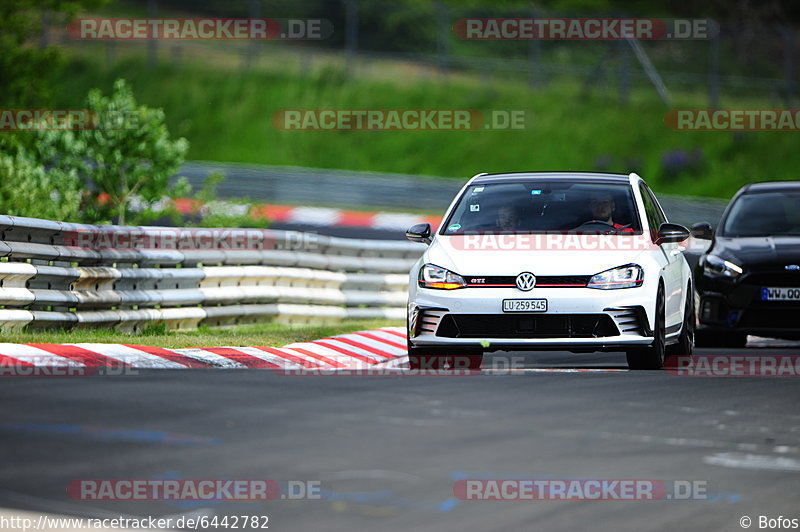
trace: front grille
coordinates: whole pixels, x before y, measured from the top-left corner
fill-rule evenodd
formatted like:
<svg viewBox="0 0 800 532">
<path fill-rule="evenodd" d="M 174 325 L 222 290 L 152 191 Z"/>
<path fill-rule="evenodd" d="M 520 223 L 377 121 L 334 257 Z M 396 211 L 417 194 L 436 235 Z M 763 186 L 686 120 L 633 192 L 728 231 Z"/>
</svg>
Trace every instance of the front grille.
<svg viewBox="0 0 800 532">
<path fill-rule="evenodd" d="M 772 273 L 764 273 L 748 274 L 742 279 L 741 283 L 745 285 L 760 287 L 800 287 L 800 272 L 777 271 Z"/>
<path fill-rule="evenodd" d="M 610 317 L 605 314 L 559 314 L 537 315 L 527 314 L 521 315 L 447 314 L 442 319 L 437 331 L 437 336 L 451 338 L 595 338 L 619 335 L 619 331 Z"/>
<path fill-rule="evenodd" d="M 585 287 L 592 276 L 574 276 L 536 276 L 536 287 Z M 494 287 L 512 287 L 516 286 L 516 276 L 473 276 L 465 275 L 464 277 L 470 287 L 485 287 L 489 288 Z"/>
</svg>

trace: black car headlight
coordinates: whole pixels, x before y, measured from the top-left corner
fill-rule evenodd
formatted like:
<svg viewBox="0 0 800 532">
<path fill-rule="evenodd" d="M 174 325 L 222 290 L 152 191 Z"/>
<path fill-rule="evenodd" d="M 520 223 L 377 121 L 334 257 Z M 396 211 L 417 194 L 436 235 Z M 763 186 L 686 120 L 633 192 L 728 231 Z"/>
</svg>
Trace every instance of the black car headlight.
<svg viewBox="0 0 800 532">
<path fill-rule="evenodd" d="M 644 277 L 643 270 L 639 265 L 633 264 L 622 266 L 604 271 L 593 276 L 586 285 L 588 288 L 603 289 L 605 290 L 631 288 L 641 286 Z"/>
<path fill-rule="evenodd" d="M 420 287 L 437 289 L 450 290 L 462 288 L 468 286 L 463 277 L 453 272 L 441 267 L 431 264 L 425 264 L 420 269 L 418 279 L 418 283 Z"/>
<path fill-rule="evenodd" d="M 704 262 L 703 269 L 706 275 L 714 277 L 722 277 L 734 279 L 743 273 L 743 269 L 735 263 L 725 260 L 718 256 L 714 255 L 707 255 Z"/>
</svg>

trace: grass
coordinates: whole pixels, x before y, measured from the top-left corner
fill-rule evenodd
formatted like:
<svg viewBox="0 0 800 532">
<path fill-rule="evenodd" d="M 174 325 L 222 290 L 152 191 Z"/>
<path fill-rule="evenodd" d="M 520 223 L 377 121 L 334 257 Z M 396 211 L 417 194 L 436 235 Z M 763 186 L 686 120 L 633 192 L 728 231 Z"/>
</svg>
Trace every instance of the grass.
<svg viewBox="0 0 800 532">
<path fill-rule="evenodd" d="M 166 110 L 170 132 L 191 140 L 190 159 L 435 175 L 464 179 L 480 171 L 543 170 L 571 170 L 638 171 L 660 193 L 666 193 L 727 198 L 743 184 L 759 180 L 795 178 L 800 159 L 794 132 L 678 132 L 668 129 L 662 120 L 667 109 L 649 88 L 632 89 L 630 102 L 622 107 L 614 95 L 596 91 L 587 94 L 575 83 L 551 84 L 548 88 L 532 91 L 521 83 L 496 81 L 491 85 L 455 78 L 440 82 L 422 79 L 410 84 L 368 79 L 347 80 L 342 71 L 328 67 L 301 76 L 297 65 L 289 63 L 281 70 L 241 71 L 237 65 L 209 66 L 186 60 L 178 67 L 163 63 L 149 70 L 141 59 L 122 59 L 107 69 L 99 58 L 89 54 L 71 60 L 56 82 L 60 107 L 80 106 L 86 92 L 94 86 L 108 92 L 115 77 L 130 79 L 139 102 Z M 281 131 L 272 124 L 272 114 L 281 109 L 394 108 L 505 110 L 525 110 L 528 124 L 524 130 L 424 131 Z M 674 94 L 675 108 L 704 108 L 705 95 L 701 92 Z M 675 152 L 697 155 L 694 161 L 671 173 L 662 160 Z M 773 107 L 764 101 L 742 99 L 725 102 L 729 108 Z"/>
<path fill-rule="evenodd" d="M 63 331 L 11 332 L 3 333 L 3 342 L 18 343 L 119 343 L 154 346 L 168 348 L 205 347 L 226 346 L 234 347 L 247 346 L 265 346 L 278 347 L 292 343 L 314 340 L 320 338 L 355 331 L 391 326 L 401 326 L 403 322 L 388 320 L 347 320 L 335 325 L 291 326 L 274 323 L 244 325 L 231 329 L 213 329 L 202 327 L 196 331 L 176 332 L 169 332 L 157 327 L 153 327 L 139 335 L 122 334 L 109 329 L 94 329 Z"/>
</svg>

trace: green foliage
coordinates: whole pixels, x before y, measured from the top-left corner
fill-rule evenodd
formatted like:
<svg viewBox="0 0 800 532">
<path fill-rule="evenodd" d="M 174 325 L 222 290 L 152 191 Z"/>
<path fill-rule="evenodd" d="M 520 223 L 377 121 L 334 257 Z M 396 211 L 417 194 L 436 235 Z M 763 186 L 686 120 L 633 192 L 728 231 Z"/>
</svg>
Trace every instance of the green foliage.
<svg viewBox="0 0 800 532">
<path fill-rule="evenodd" d="M 253 216 L 247 212 L 229 212 L 230 204 L 228 203 L 222 204 L 219 209 L 213 202 L 209 210 L 195 225 L 200 227 L 213 228 L 251 228 L 264 229 L 268 228 L 270 224 L 270 220 L 266 218 Z M 239 204 L 249 211 L 249 205 L 245 204 Z"/>
<path fill-rule="evenodd" d="M 68 331 L 48 331 L 34 330 L 23 332 L 7 332 L 3 334 L 3 341 L 21 343 L 37 342 L 52 343 L 77 343 L 86 342 L 127 343 L 136 342 L 145 345 L 175 348 L 218 346 L 281 346 L 297 342 L 302 342 L 355 331 L 402 325 L 400 320 L 373 319 L 375 320 L 343 320 L 339 323 L 312 325 L 288 325 L 272 322 L 243 325 L 230 329 L 220 329 L 202 326 L 193 331 L 172 331 L 155 324 L 145 326 L 139 337 L 111 329 L 75 329 Z"/>
<path fill-rule="evenodd" d="M 222 173 L 217 172 L 213 172 L 205 179 L 201 188 L 196 195 L 196 199 L 202 204 L 209 204 L 217 199 L 217 187 L 224 181 L 225 177 Z"/>
<path fill-rule="evenodd" d="M 141 331 L 141 336 L 164 336 L 170 333 L 165 323 L 152 323 L 144 326 Z"/>
<path fill-rule="evenodd" d="M 620 105 L 615 91 L 606 92 L 599 86 L 588 93 L 576 82 L 555 83 L 532 92 L 525 84 L 499 79 L 490 85 L 455 76 L 447 81 L 410 79 L 402 83 L 360 78 L 339 84 L 330 82 L 328 77 L 304 76 L 285 71 L 239 72 L 234 76 L 213 68 L 188 64 L 180 68 L 148 70 L 144 63 L 126 62 L 123 70 L 136 82 L 138 99 L 146 104 L 165 108 L 170 129 L 192 139 L 190 159 L 432 175 L 464 179 L 478 172 L 525 170 L 594 170 L 602 157 L 612 161 L 601 169 L 612 171 L 638 171 L 660 193 L 728 197 L 745 183 L 760 180 L 794 178 L 800 159 L 795 133 L 785 132 L 672 131 L 664 124 L 665 108 L 651 87 L 632 88 L 629 106 Z M 279 131 L 270 119 L 279 109 L 349 109 L 430 109 L 525 110 L 527 127 L 522 130 L 416 131 Z M 110 85 L 121 69 L 64 78 L 65 95 L 82 92 L 85 87 Z M 691 153 L 701 149 L 703 163 L 671 176 L 662 159 L 675 150 Z M 704 92 L 674 92 L 674 108 L 701 108 L 708 105 Z M 764 108 L 770 104 L 761 99 L 727 97 L 723 103 L 726 108 Z"/>
<path fill-rule="evenodd" d="M 42 28 L 41 22 L 46 13 L 53 24 L 61 24 L 80 9 L 95 9 L 105 4 L 109 0 L 1 0 L 0 5 L 0 102 L 4 107 L 45 106 L 53 93 L 48 83 L 47 75 L 61 64 L 61 57 L 58 51 L 52 47 L 40 48 L 31 46 L 31 42 L 40 35 Z"/>
<path fill-rule="evenodd" d="M 82 208 L 82 185 L 74 170 L 56 169 L 46 169 L 42 164 L 16 137 L 9 133 L 2 133 L 0 137 L 0 211 L 4 214 L 60 220 L 79 220 Z"/>
<path fill-rule="evenodd" d="M 117 223 L 127 223 L 131 200 L 135 199 L 143 205 L 145 212 L 166 196 L 175 197 L 188 193 L 188 184 L 184 180 L 171 187 L 168 182 L 183 162 L 190 143 L 183 138 L 172 140 L 165 124 L 165 116 L 162 110 L 138 105 L 128 84 L 120 78 L 114 84 L 114 93 L 107 98 L 97 89 L 90 90 L 86 104 L 95 127 L 72 130 L 39 131 L 36 146 L 39 158 L 47 164 L 64 171 L 75 171 L 86 184 L 97 206 L 97 211 L 86 214 L 97 222 L 112 219 Z"/>
</svg>

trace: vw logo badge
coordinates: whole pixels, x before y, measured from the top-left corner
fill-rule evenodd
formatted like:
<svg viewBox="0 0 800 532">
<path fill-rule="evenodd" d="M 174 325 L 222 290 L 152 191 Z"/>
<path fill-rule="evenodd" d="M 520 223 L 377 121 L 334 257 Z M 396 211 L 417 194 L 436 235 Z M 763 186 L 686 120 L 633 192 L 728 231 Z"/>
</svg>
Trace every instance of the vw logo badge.
<svg viewBox="0 0 800 532">
<path fill-rule="evenodd" d="M 536 283 L 536 279 L 535 275 L 529 272 L 521 272 L 516 278 L 516 287 L 522 291 L 530 291 L 535 287 Z"/>
</svg>

